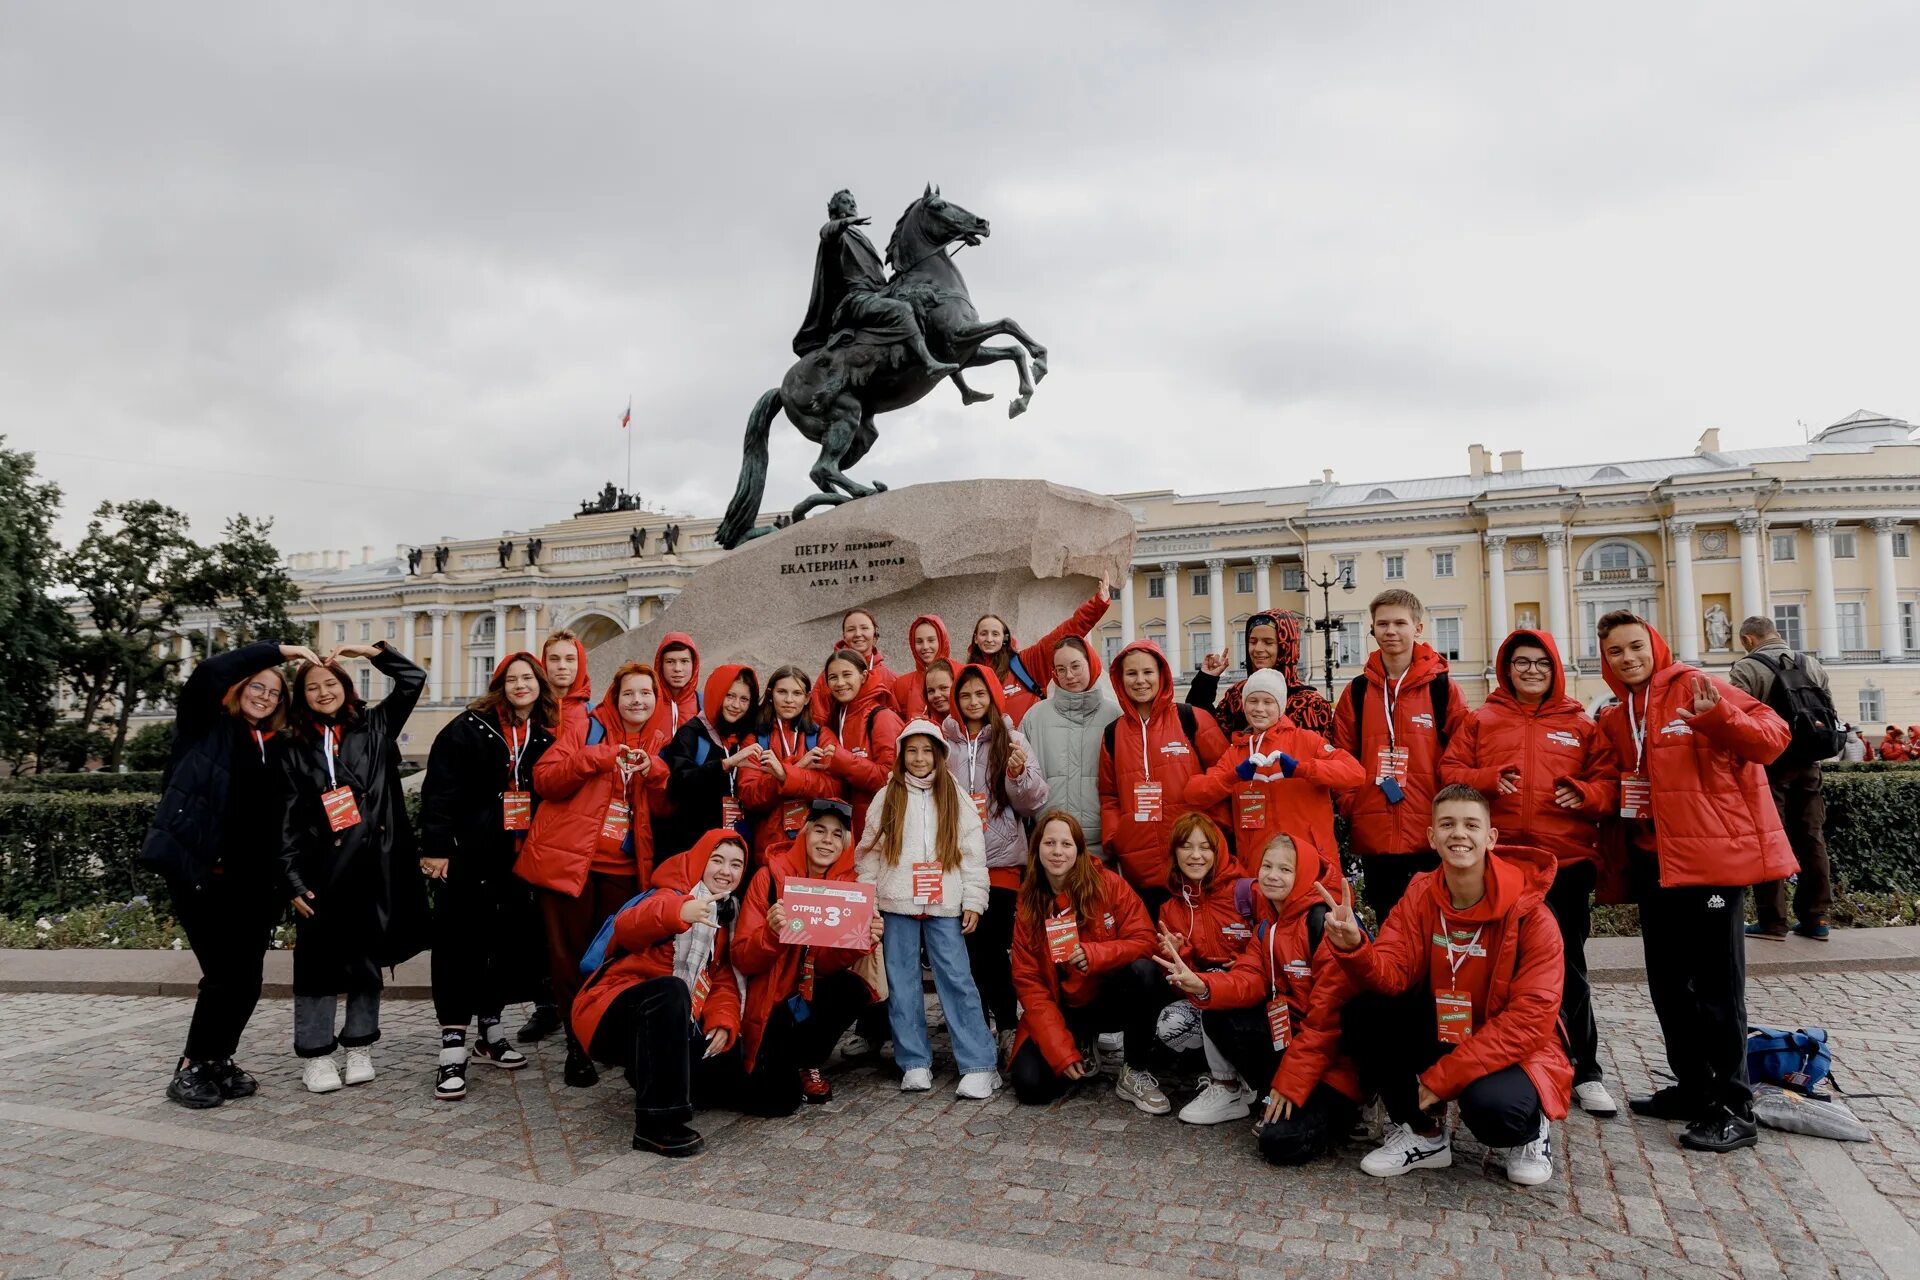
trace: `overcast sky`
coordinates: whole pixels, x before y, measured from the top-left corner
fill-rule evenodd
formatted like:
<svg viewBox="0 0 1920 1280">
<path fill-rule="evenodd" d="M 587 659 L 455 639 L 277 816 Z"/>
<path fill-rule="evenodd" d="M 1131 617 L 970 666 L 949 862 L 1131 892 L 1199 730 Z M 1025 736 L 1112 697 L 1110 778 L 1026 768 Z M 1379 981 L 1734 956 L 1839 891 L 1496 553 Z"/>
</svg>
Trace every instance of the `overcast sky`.
<svg viewBox="0 0 1920 1280">
<path fill-rule="evenodd" d="M 673 510 L 717 515 L 732 491 L 747 410 L 788 366 L 828 195 L 851 186 L 878 242 L 926 181 L 993 223 L 993 238 L 959 256 L 981 314 L 1014 316 L 1052 349 L 1053 369 L 1025 418 L 1009 423 L 1010 365 L 973 375 L 1001 399 L 963 412 L 951 387 L 881 421 L 881 442 L 855 474 L 896 484 L 960 475 L 1038 476 L 1100 490 L 1203 491 L 1315 479 L 1324 466 L 1349 481 L 1464 472 L 1466 445 L 1525 449 L 1530 465 L 1686 453 L 1710 425 L 1730 448 L 1787 443 L 1862 406 L 1915 419 L 1920 9 L 1910 3 L 1519 5 L 829 5 L 0 3 L 0 430 L 66 489 L 65 538 L 100 499 L 155 496 L 185 509 L 206 538 L 235 510 L 274 516 L 283 551 L 485 536 L 561 518 L 626 464 L 619 415 L 633 394 L 635 488 Z M 770 503 L 798 499 L 813 448 L 778 424 Z"/>
</svg>

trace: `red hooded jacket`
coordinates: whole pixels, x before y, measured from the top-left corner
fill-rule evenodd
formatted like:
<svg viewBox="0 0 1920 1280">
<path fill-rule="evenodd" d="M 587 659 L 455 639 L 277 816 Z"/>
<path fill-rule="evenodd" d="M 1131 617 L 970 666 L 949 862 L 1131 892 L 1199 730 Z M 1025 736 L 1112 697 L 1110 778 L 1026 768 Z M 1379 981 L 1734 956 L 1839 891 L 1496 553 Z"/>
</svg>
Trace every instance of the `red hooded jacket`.
<svg viewBox="0 0 1920 1280">
<path fill-rule="evenodd" d="M 828 771 L 840 781 L 854 810 L 854 843 L 862 834 L 868 806 L 891 774 L 897 747 L 897 739 L 904 726 L 891 693 L 892 677 L 879 674 L 879 668 L 871 668 L 852 702 L 843 706 L 836 704 L 824 723 L 832 730 L 837 747 L 828 762 Z"/>
<path fill-rule="evenodd" d="M 759 735 L 766 751 L 778 759 L 785 772 L 783 779 L 761 764 L 744 765 L 737 774 L 737 797 L 754 825 L 749 870 L 757 869 L 775 847 L 791 842 L 798 834 L 812 799 L 841 799 L 843 789 L 840 780 L 825 768 L 799 769 L 794 763 L 808 753 L 807 735 L 781 722 Z M 815 734 L 815 747 L 839 749 L 833 731 L 821 728 Z"/>
<path fill-rule="evenodd" d="M 613 935 L 618 953 L 582 986 L 574 1002 L 570 1024 L 580 1044 L 589 1048 L 606 1009 L 621 992 L 644 981 L 673 974 L 674 942 L 691 927 L 679 915 L 694 886 L 703 878 L 709 857 L 723 841 L 740 839 L 730 831 L 707 832 L 690 850 L 664 862 L 654 873 L 653 893 L 616 915 Z M 707 1034 L 725 1028 L 731 1041 L 738 1038 L 742 1006 L 741 990 L 729 959 L 729 931 L 718 928 L 706 972 L 709 990 L 697 1021 Z"/>
<path fill-rule="evenodd" d="M 655 752 L 649 750 L 650 765 L 644 778 L 636 773 L 623 788 L 616 758 L 623 743 L 636 746 L 645 739 L 646 729 L 629 734 L 618 714 L 614 691 L 608 690 L 589 718 L 603 729 L 602 740 L 589 746 L 590 731 L 561 737 L 534 766 L 533 785 L 541 800 L 514 866 L 516 876 L 539 887 L 578 898 L 592 869 L 635 874 L 642 889 L 647 886 L 652 865 L 651 806 L 664 796 L 668 768 Z M 619 844 L 603 836 L 603 824 L 610 806 L 624 794 L 631 809 L 627 840 Z"/>
<path fill-rule="evenodd" d="M 682 632 L 669 632 L 662 637 L 654 655 L 653 668 L 659 677 L 657 689 L 658 698 L 655 708 L 644 729 L 647 749 L 656 754 L 663 751 L 682 725 L 701 712 L 701 658 L 691 636 Z M 687 685 L 675 696 L 668 687 L 662 664 L 666 648 L 677 645 L 687 647 L 693 655 L 693 669 Z"/>
<path fill-rule="evenodd" d="M 1656 670 L 1644 690 L 1631 695 L 1608 664 L 1604 677 L 1620 702 L 1602 710 L 1598 726 L 1608 749 L 1601 772 L 1615 778 L 1636 772 L 1636 762 L 1651 784 L 1652 840 L 1657 846 L 1660 886 L 1744 886 L 1793 876 L 1799 867 L 1782 827 L 1764 768 L 1789 745 L 1792 730 L 1774 711 L 1729 683 L 1674 660 L 1664 638 L 1648 626 Z M 1720 695 L 1718 704 L 1704 714 L 1691 715 L 1695 679 L 1709 679 Z M 1644 760 L 1633 739 L 1634 721 L 1643 728 Z M 1644 838 L 1644 823 L 1632 826 Z"/>
<path fill-rule="evenodd" d="M 1333 796 L 1364 785 L 1368 778 L 1355 759 L 1313 731 L 1299 727 L 1283 714 L 1276 725 L 1260 733 L 1236 735 L 1234 742 L 1206 773 L 1193 777 L 1185 786 L 1184 801 L 1193 808 L 1227 811 L 1243 865 L 1255 864 L 1271 837 L 1281 832 L 1319 848 L 1335 848 Z M 1235 771 L 1255 753 L 1271 757 L 1279 753 L 1290 755 L 1297 761 L 1292 778 L 1282 775 L 1278 760 L 1256 770 L 1253 780 L 1242 780 Z"/>
<path fill-rule="evenodd" d="M 1171 825 L 1187 811 L 1205 812 L 1224 828 L 1226 819 L 1219 809 L 1188 802 L 1185 792 L 1191 780 L 1219 761 L 1228 746 L 1209 713 L 1194 711 L 1196 731 L 1190 745 L 1174 702 L 1172 672 L 1164 655 L 1151 641 L 1140 640 L 1125 647 L 1109 667 L 1109 679 L 1121 707 L 1120 717 L 1111 727 L 1112 750 L 1102 744 L 1098 779 L 1103 843 L 1117 856 L 1120 870 L 1131 886 L 1159 888 L 1167 878 Z M 1151 653 L 1160 671 L 1159 690 L 1150 712 L 1143 718 L 1126 693 L 1120 673 L 1127 657 L 1136 652 Z M 1158 817 L 1152 816 L 1151 800 L 1142 796 L 1138 788 L 1151 783 L 1160 785 Z"/>
<path fill-rule="evenodd" d="M 585 734 L 591 707 L 591 684 L 586 649 L 576 637 L 572 642 L 577 658 L 576 677 L 561 698 L 561 726 L 555 737 L 581 736 Z"/>
<path fill-rule="evenodd" d="M 1185 938 L 1180 957 L 1197 972 L 1223 970 L 1232 965 L 1253 934 L 1250 923 L 1241 913 L 1236 903 L 1240 869 L 1230 851 L 1220 850 L 1215 874 L 1204 889 L 1194 885 L 1173 866 L 1165 884 L 1172 895 L 1158 908 L 1158 928 Z"/>
<path fill-rule="evenodd" d="M 1271 1084 L 1273 1089 L 1300 1107 L 1316 1085 L 1323 1081 L 1353 1100 L 1363 1096 L 1353 1063 L 1339 1050 L 1341 1030 L 1336 1010 L 1316 1021 L 1310 1018 L 1317 981 L 1336 965 L 1323 938 L 1318 951 L 1310 951 L 1309 913 L 1322 901 L 1314 885 L 1323 884 L 1337 895 L 1345 881 L 1337 862 L 1324 859 L 1312 844 L 1296 839 L 1295 881 L 1279 911 L 1253 886 L 1255 917 L 1252 936 L 1227 972 L 1198 974 L 1207 987 L 1207 999 L 1191 1001 L 1203 1010 L 1263 1007 L 1271 998 L 1286 997 L 1291 1034 Z"/>
<path fill-rule="evenodd" d="M 1077 920 L 1079 942 L 1089 961 L 1088 972 L 1052 960 L 1043 923 L 1018 917 L 1014 928 L 1011 963 L 1013 984 L 1022 1011 L 1010 1057 L 1016 1056 L 1028 1038 L 1036 1040 L 1048 1064 L 1059 1074 L 1082 1057 L 1065 1017 L 1064 1008 L 1085 1006 L 1097 998 L 1104 975 L 1149 955 L 1155 946 L 1154 928 L 1136 892 L 1116 873 L 1100 867 L 1101 884 L 1094 916 Z M 1054 909 L 1063 909 L 1068 903 L 1063 896 Z"/>
<path fill-rule="evenodd" d="M 1014 675 L 1010 661 L 1002 685 L 1007 713 L 1017 727 L 1029 709 L 1043 699 L 1054 677 L 1052 654 L 1061 641 L 1069 636 L 1085 638 L 1107 612 L 1109 601 L 1105 591 L 1098 591 L 1066 620 L 1044 635 L 1038 643 L 1022 648 L 1009 630 L 1000 653 L 1015 654 L 1032 681 L 1034 689 L 1029 689 Z M 997 670 L 991 657 L 980 653 L 970 643 L 967 660 Z"/>
<path fill-rule="evenodd" d="M 1888 725 L 1878 748 L 1878 758 L 1883 761 L 1892 762 L 1903 762 L 1913 758 L 1911 744 L 1904 739 L 1903 732 L 1898 726 Z"/>
<path fill-rule="evenodd" d="M 908 652 L 915 657 L 915 670 L 901 675 L 894 682 L 893 693 L 901 715 L 906 721 L 929 716 L 924 694 L 924 677 L 927 663 L 920 660 L 913 650 L 912 639 L 915 631 L 924 624 L 932 626 L 938 638 L 937 658 L 951 659 L 949 632 L 938 615 L 926 614 L 915 618 L 908 628 Z"/>
<path fill-rule="evenodd" d="M 1431 685 L 1436 677 L 1448 671 L 1448 662 L 1429 645 L 1416 643 L 1406 673 L 1397 681 L 1388 678 L 1380 651 L 1369 654 L 1363 675 L 1368 684 L 1362 721 L 1364 741 L 1356 737 L 1352 682 L 1340 693 L 1335 709 L 1334 744 L 1357 760 L 1367 781 L 1341 797 L 1341 806 L 1349 820 L 1352 852 L 1362 855 L 1425 852 L 1432 797 L 1440 787 L 1440 750 L 1435 724 Z M 1408 751 L 1406 777 L 1399 781 L 1404 798 L 1394 805 L 1377 784 L 1382 751 L 1391 744 Z M 1448 734 L 1458 732 L 1470 713 L 1458 684 L 1449 681 Z M 1391 698 L 1391 718 L 1386 708 Z"/>
<path fill-rule="evenodd" d="M 1543 900 L 1556 872 L 1557 860 L 1544 848 L 1499 846 L 1487 858 L 1485 895 L 1477 905 L 1463 910 L 1453 907 L 1442 869 L 1416 875 L 1378 937 L 1349 952 L 1332 951 L 1348 983 L 1391 996 L 1423 985 L 1438 991 L 1444 985 L 1474 993 L 1473 1031 L 1419 1077 L 1442 1100 L 1454 1099 L 1473 1081 L 1518 1064 L 1539 1093 L 1546 1116 L 1557 1121 L 1568 1114 L 1574 1071 L 1565 1052 L 1559 1023 L 1563 976 L 1563 946 L 1557 922 Z M 1450 968 L 1447 950 L 1435 942 L 1467 930 L 1479 957 L 1469 951 L 1457 976 Z"/>
<path fill-rule="evenodd" d="M 768 922 L 769 905 L 780 898 L 786 878 L 794 877 L 854 882 L 854 846 L 850 840 L 839 859 L 824 873 L 815 873 L 808 864 L 804 848 L 797 841 L 771 851 L 766 865 L 754 873 L 744 894 L 733 937 L 732 962 L 748 980 L 740 1036 L 744 1069 L 752 1071 L 767 1023 L 774 1009 L 798 991 L 805 959 L 811 952 L 816 979 L 849 968 L 864 952 L 846 949 L 787 944 L 779 940 Z"/>
<path fill-rule="evenodd" d="M 809 702 L 809 712 L 816 723 L 827 724 L 831 722 L 836 709 L 826 677 L 826 662 L 821 671 L 813 680 Z M 863 657 L 867 664 L 867 678 L 878 680 L 891 697 L 900 677 L 889 668 L 879 648 L 876 639 L 875 647 Z M 827 662 L 832 661 L 829 653 Z"/>
<path fill-rule="evenodd" d="M 1564 670 L 1552 635 L 1540 631 L 1516 630 L 1502 643 L 1496 660 L 1497 684 L 1487 702 L 1454 731 L 1440 768 L 1443 784 L 1465 783 L 1479 790 L 1491 803 L 1491 819 L 1502 844 L 1527 844 L 1549 849 L 1562 864 L 1590 860 L 1596 857 L 1598 822 L 1618 811 L 1617 781 L 1602 767 L 1603 750 L 1597 726 L 1579 701 L 1566 695 Z M 1514 689 L 1508 668 L 1513 649 L 1523 644 L 1542 648 L 1554 663 L 1550 687 L 1538 706 L 1523 705 Z M 1582 802 L 1579 809 L 1563 809 L 1555 800 L 1556 787 L 1563 781 L 1579 792 Z M 1511 767 L 1521 773 L 1518 791 L 1503 795 L 1499 785 L 1502 771 Z"/>
</svg>

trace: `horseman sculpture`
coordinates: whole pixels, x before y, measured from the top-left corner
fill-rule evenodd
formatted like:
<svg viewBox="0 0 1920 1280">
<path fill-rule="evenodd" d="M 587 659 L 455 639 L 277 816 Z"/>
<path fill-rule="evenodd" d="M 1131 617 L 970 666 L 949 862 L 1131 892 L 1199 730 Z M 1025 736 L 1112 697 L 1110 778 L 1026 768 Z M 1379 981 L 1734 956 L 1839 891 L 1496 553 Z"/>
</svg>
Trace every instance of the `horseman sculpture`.
<svg viewBox="0 0 1920 1280">
<path fill-rule="evenodd" d="M 1047 350 L 1010 319 L 982 323 L 946 248 L 953 242 L 976 246 L 991 233 L 987 221 L 944 199 L 933 185 L 901 215 L 886 250 L 892 277 L 883 275 L 880 256 L 859 228 L 866 224 L 850 191 L 833 195 L 819 242 L 810 306 L 792 345 L 800 359 L 789 368 L 779 388 L 765 392 L 750 415 L 739 483 L 715 538 L 725 548 L 773 531 L 771 526 L 753 526 L 764 493 L 771 424 L 781 410 L 804 437 L 822 446 L 809 475 L 820 492 L 805 498 L 790 514 L 797 521 L 818 505 L 836 505 L 886 488 L 859 483 L 844 473 L 868 452 L 877 438 L 873 415 L 913 404 L 950 377 L 968 405 L 993 398 L 968 388 L 960 371 L 1011 359 L 1019 370 L 1019 395 L 1009 404 L 1009 417 L 1023 413 L 1046 370 Z M 1016 345 L 985 347 L 987 338 L 1009 336 Z"/>
</svg>

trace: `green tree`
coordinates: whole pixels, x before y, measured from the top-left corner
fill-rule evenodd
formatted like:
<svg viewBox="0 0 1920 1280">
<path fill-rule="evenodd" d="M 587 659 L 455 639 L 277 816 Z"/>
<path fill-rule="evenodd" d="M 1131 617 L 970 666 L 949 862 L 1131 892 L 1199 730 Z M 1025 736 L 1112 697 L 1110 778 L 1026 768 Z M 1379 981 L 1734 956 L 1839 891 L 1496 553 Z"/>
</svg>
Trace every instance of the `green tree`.
<svg viewBox="0 0 1920 1280">
<path fill-rule="evenodd" d="M 61 671 L 61 658 L 76 636 L 72 619 L 52 592 L 60 553 L 50 530 L 62 497 L 57 485 L 37 481 L 34 455 L 6 449 L 0 436 L 0 756 L 18 771 L 29 757 L 38 757 L 43 741 L 59 719 L 55 702 Z"/>
<path fill-rule="evenodd" d="M 127 767 L 135 771 L 159 771 L 165 768 L 171 756 L 174 728 L 172 721 L 144 725 L 129 741 L 124 754 Z"/>
<path fill-rule="evenodd" d="M 82 540 L 61 561 L 61 576 L 79 595 L 93 632 L 78 645 L 68 673 L 81 697 L 80 732 L 85 735 L 111 706 L 111 740 L 105 757 L 107 768 L 118 769 L 126 744 L 130 718 L 140 702 L 164 700 L 176 690 L 178 661 L 172 643 L 182 609 L 196 589 L 206 553 L 190 538 L 185 515 L 150 498 L 119 503 L 104 502 L 97 508 Z"/>
<path fill-rule="evenodd" d="M 223 540 L 209 548 L 205 564 L 188 589 L 191 604 L 218 609 L 221 624 L 236 647 L 263 639 L 285 644 L 311 644 L 314 624 L 297 622 L 292 615 L 301 598 L 300 589 L 283 568 L 280 555 L 270 539 L 272 518 L 257 520 L 243 514 L 228 519 Z"/>
</svg>

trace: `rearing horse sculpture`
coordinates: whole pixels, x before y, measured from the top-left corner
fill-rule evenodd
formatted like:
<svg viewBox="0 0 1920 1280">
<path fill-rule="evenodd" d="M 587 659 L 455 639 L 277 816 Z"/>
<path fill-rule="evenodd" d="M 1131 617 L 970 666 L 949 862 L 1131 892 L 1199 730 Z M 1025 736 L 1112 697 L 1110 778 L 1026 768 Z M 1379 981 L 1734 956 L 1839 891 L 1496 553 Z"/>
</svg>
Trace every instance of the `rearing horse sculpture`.
<svg viewBox="0 0 1920 1280">
<path fill-rule="evenodd" d="M 778 388 L 763 393 L 749 416 L 739 482 L 715 539 L 726 549 L 773 531 L 770 526 L 753 526 L 765 489 L 770 429 L 780 410 L 804 437 L 820 445 L 820 456 L 808 474 L 820 491 L 807 497 L 791 511 L 796 522 L 817 506 L 838 504 L 885 490 L 885 485 L 859 483 L 844 473 L 866 455 L 877 439 L 874 415 L 914 404 L 934 389 L 944 377 L 905 357 L 900 343 L 865 343 L 857 330 L 841 330 L 824 346 L 792 364 Z M 1011 319 L 980 322 L 964 281 L 946 249 L 955 242 L 976 246 L 991 233 L 988 221 L 943 198 L 931 184 L 901 215 L 887 248 L 887 262 L 893 271 L 885 292 L 912 305 L 930 351 L 941 360 L 970 369 L 1011 359 L 1019 370 L 1019 394 L 1009 405 L 1009 417 L 1021 415 L 1047 369 L 1047 350 Z M 982 344 L 995 336 L 1010 336 L 1016 345 L 988 347 Z"/>
</svg>

